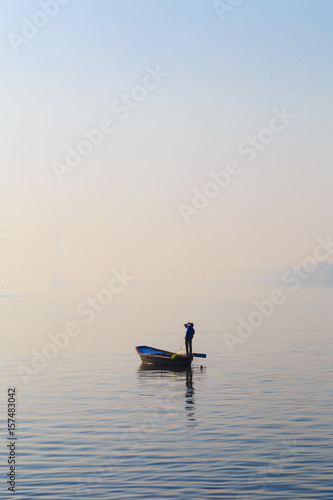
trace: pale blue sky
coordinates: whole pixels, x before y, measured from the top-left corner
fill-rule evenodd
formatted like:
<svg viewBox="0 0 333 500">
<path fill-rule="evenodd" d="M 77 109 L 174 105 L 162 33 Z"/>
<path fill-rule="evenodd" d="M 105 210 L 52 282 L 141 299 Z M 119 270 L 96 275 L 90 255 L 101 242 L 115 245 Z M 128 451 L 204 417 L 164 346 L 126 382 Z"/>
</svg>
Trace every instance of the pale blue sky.
<svg viewBox="0 0 333 500">
<path fill-rule="evenodd" d="M 82 270 L 73 257 L 80 248 L 82 264 L 90 277 L 95 272 L 87 264 L 95 261 L 100 277 L 106 272 L 112 254 L 115 261 L 139 270 L 149 266 L 197 269 L 201 266 L 259 268 L 263 260 L 273 266 L 288 265 L 308 254 L 316 237 L 330 232 L 332 180 L 330 136 L 332 128 L 332 3 L 324 0 L 246 0 L 220 20 L 211 1 L 73 0 L 59 8 L 58 14 L 16 53 L 7 38 L 10 31 L 20 35 L 24 16 L 31 20 L 41 4 L 31 0 L 2 0 L 1 7 L 1 184 L 3 205 L 0 230 L 10 235 L 2 249 L 4 265 L 35 265 L 36 245 L 45 248 L 40 257 L 46 265 L 54 245 L 56 229 L 61 229 L 67 250 L 66 263 L 76 277 Z M 179 214 L 178 203 L 191 203 L 194 188 L 207 184 L 209 171 L 222 169 L 229 160 L 240 159 L 236 148 L 245 139 L 268 125 L 273 109 L 285 107 L 297 117 L 251 164 L 244 163 L 244 172 L 187 227 Z M 147 67 L 158 66 L 170 74 L 125 121 L 116 121 L 116 130 L 62 183 L 58 183 L 51 166 L 53 161 L 64 161 L 66 146 L 74 147 L 83 138 L 81 130 L 95 128 L 103 117 L 115 118 L 110 109 L 111 102 L 142 82 Z M 84 249 L 88 238 L 92 240 L 90 253 Z M 244 256 L 244 239 L 248 250 Z"/>
</svg>

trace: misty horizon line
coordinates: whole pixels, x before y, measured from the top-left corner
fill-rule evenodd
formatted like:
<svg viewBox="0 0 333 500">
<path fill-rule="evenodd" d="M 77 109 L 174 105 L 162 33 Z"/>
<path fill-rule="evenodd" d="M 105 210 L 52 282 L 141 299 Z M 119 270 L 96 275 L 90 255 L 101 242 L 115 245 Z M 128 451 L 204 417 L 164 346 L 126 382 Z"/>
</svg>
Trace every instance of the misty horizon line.
<svg viewBox="0 0 333 500">
<path fill-rule="evenodd" d="M 225 269 L 203 269 L 197 272 L 193 279 L 180 279 L 180 271 L 176 269 L 167 269 L 161 268 L 151 269 L 147 269 L 143 272 L 130 284 L 135 286 L 202 285 L 286 285 L 299 282 L 299 286 L 320 286 L 328 287 L 333 286 L 333 264 L 326 260 L 318 262 L 316 266 L 310 267 L 299 264 L 280 269 L 269 267 L 264 267 L 257 270 Z M 1 276 L 2 272 L 0 270 L 0 292 L 10 289 L 28 287 L 59 288 L 74 287 L 97 286 L 102 287 L 106 284 L 99 281 L 80 282 L 74 281 L 69 281 L 63 276 L 60 282 L 54 282 L 52 276 L 49 281 L 39 282 L 20 282 L 20 280 L 8 282 Z M 18 271 L 5 271 L 4 274 L 9 275 L 17 273 Z"/>
</svg>

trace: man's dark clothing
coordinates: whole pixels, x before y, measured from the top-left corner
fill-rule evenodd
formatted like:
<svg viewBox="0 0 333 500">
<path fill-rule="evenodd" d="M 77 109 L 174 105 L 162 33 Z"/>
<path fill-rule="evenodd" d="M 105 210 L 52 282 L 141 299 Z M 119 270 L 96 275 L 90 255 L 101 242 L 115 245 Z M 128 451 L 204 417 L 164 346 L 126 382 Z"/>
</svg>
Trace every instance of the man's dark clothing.
<svg viewBox="0 0 333 500">
<path fill-rule="evenodd" d="M 193 327 L 190 325 L 186 324 L 184 325 L 186 328 L 185 340 L 186 352 L 187 356 L 191 356 L 192 358 L 192 339 L 195 333 L 195 331 Z"/>
</svg>

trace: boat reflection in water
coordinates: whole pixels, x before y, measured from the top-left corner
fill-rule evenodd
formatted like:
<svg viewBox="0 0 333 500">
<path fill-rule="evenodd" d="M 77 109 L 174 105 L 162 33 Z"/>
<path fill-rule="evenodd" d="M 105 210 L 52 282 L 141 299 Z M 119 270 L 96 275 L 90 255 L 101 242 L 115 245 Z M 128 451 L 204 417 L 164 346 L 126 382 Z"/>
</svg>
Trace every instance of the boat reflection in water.
<svg viewBox="0 0 333 500">
<path fill-rule="evenodd" d="M 189 421 L 189 425 L 196 425 L 196 412 L 194 379 L 199 382 L 205 376 L 206 372 L 205 368 L 194 367 L 191 369 L 184 371 L 174 371 L 158 369 L 152 366 L 142 364 L 138 370 L 138 376 L 146 381 L 149 380 L 153 383 L 155 380 L 163 381 L 163 388 L 161 387 L 161 393 L 164 394 L 167 399 L 172 398 L 172 401 L 175 401 L 175 389 L 178 393 L 179 388 L 179 384 L 183 379 L 185 388 L 184 397 L 185 395 L 185 407 L 187 420 Z"/>
</svg>

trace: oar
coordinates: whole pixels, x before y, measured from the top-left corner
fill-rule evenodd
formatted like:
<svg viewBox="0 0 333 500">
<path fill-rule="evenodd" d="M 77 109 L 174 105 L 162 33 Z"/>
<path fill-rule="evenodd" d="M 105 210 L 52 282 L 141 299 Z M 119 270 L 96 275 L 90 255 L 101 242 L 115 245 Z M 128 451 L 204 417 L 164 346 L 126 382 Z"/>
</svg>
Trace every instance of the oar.
<svg viewBox="0 0 333 500">
<path fill-rule="evenodd" d="M 192 353 L 192 354 L 193 357 L 197 357 L 206 358 L 206 354 L 198 353 Z"/>
</svg>

